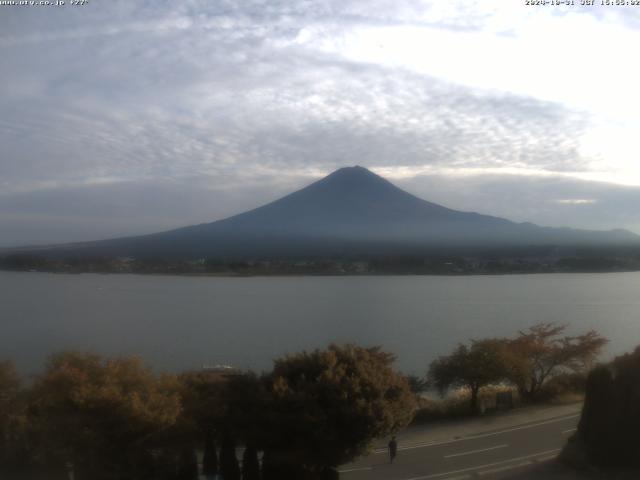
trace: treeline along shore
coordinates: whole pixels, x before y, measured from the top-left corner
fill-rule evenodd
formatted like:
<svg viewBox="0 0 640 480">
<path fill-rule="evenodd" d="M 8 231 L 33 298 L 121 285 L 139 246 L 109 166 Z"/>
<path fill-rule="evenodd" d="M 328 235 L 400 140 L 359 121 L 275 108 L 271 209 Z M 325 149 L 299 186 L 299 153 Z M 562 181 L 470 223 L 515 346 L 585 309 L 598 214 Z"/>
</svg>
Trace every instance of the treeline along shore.
<svg viewBox="0 0 640 480">
<path fill-rule="evenodd" d="M 105 256 L 79 257 L 49 256 L 32 253 L 0 253 L 0 269 L 10 271 L 33 271 L 63 273 L 119 273 L 234 276 L 251 275 L 271 276 L 286 275 L 383 275 L 387 274 L 412 275 L 464 275 L 487 274 L 609 272 L 640 271 L 640 250 L 632 249 L 605 250 L 593 249 L 573 250 L 550 248 L 541 248 L 526 251 L 518 250 L 490 250 L 478 252 L 433 252 L 428 254 L 384 255 L 342 255 L 315 257 L 204 258 L 184 259 L 153 257 L 113 257 Z"/>
<path fill-rule="evenodd" d="M 565 335 L 566 326 L 544 323 L 535 325 L 512 338 L 485 338 L 462 344 L 431 363 L 424 377 L 408 377 L 393 369 L 394 356 L 378 347 L 363 347 L 353 344 L 331 345 L 323 349 L 286 355 L 274 361 L 272 370 L 261 374 L 221 366 L 173 374 L 158 374 L 136 357 L 106 358 L 92 353 L 62 352 L 50 356 L 41 372 L 26 382 L 10 360 L 0 362 L 0 478 L 11 480 L 66 480 L 72 473 L 75 480 L 196 480 L 199 475 L 219 476 L 225 480 L 339 479 L 337 467 L 368 453 L 374 440 L 393 434 L 411 423 L 428 421 L 435 405 L 422 393 L 428 388 L 445 392 L 461 388 L 465 393 L 465 410 L 468 415 L 480 414 L 483 391 L 497 385 L 517 396 L 519 403 L 541 402 L 568 390 L 586 392 L 585 410 L 568 458 L 584 457 L 600 465 L 638 465 L 637 442 L 632 442 L 633 425 L 640 425 L 640 351 L 617 358 L 612 364 L 593 366 L 606 340 L 593 330 L 576 336 Z M 630 441 L 622 451 L 608 444 L 604 450 L 599 447 L 605 438 Z M 611 411 L 608 394 L 613 395 L 616 411 Z"/>
</svg>

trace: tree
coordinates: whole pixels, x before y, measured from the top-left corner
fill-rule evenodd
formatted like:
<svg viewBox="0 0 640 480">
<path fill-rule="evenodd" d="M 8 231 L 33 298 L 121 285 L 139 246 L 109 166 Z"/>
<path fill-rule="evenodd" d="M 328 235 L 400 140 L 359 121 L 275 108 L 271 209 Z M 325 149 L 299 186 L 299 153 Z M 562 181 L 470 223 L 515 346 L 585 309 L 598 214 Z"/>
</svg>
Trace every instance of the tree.
<svg viewBox="0 0 640 480">
<path fill-rule="evenodd" d="M 198 480 L 198 463 L 195 448 L 187 443 L 179 449 L 177 480 Z"/>
<path fill-rule="evenodd" d="M 461 344 L 449 355 L 440 357 L 431 363 L 428 375 L 429 380 L 442 394 L 451 387 L 467 387 L 471 393 L 470 402 L 470 408 L 473 413 L 478 410 L 478 395 L 481 387 L 503 380 L 508 374 L 506 341 L 498 339 L 485 339 L 483 340 L 472 340 L 470 346 Z"/>
<path fill-rule="evenodd" d="M 220 454 L 220 472 L 224 480 L 240 480 L 240 470 L 236 454 L 235 443 L 233 438 L 229 432 L 224 432 Z"/>
<path fill-rule="evenodd" d="M 566 331 L 567 325 L 556 325 L 552 323 L 539 323 L 524 331 L 519 332 L 519 336 L 509 342 L 510 364 L 510 378 L 516 385 L 522 398 L 526 400 L 534 400 L 539 394 L 546 381 L 559 373 L 564 371 L 583 372 L 588 371 L 607 340 L 594 330 L 578 336 L 560 336 Z"/>
<path fill-rule="evenodd" d="M 21 385 L 21 379 L 17 372 L 13 363 L 9 361 L 2 361 L 0 364 L 0 453 L 6 452 L 6 441 L 9 436 L 9 431 L 11 428 L 19 409 L 19 397 Z"/>
<path fill-rule="evenodd" d="M 212 476 L 217 474 L 218 472 L 217 444 L 215 440 L 214 432 L 210 431 L 205 435 L 205 440 L 203 454 L 202 473 L 206 476 Z"/>
<path fill-rule="evenodd" d="M 231 377 L 226 384 L 223 395 L 224 401 L 224 414 L 223 425 L 226 430 L 233 433 L 235 439 L 240 443 L 245 445 L 252 445 L 259 448 L 265 444 L 271 433 L 268 422 L 268 415 L 264 414 L 269 408 L 271 396 L 268 387 L 269 378 L 259 377 L 252 373 L 247 372 Z"/>
<path fill-rule="evenodd" d="M 203 475 L 217 475 L 219 468 L 217 450 L 218 432 L 222 430 L 221 426 L 224 418 L 224 385 L 227 380 L 213 371 L 190 371 L 182 373 L 178 377 L 183 407 L 180 419 L 181 423 L 190 431 L 194 438 L 195 442 L 203 447 Z"/>
<path fill-rule="evenodd" d="M 223 470 L 223 457 L 222 450 L 219 463 L 216 448 L 220 442 L 227 446 L 230 439 L 245 445 L 261 445 L 266 434 L 264 426 L 266 389 L 262 380 L 250 372 L 206 370 L 194 372 L 186 372 L 179 375 L 183 405 L 181 421 L 193 434 L 196 441 L 203 449 L 203 475 L 214 475 Z M 230 458 L 226 449 L 224 463 Z"/>
<path fill-rule="evenodd" d="M 52 355 L 44 374 L 37 379 L 32 390 L 31 419 L 37 427 L 44 449 L 55 453 L 62 461 L 73 463 L 76 479 L 129 478 L 136 469 L 136 459 L 143 457 L 142 452 L 152 447 L 154 438 L 176 423 L 180 410 L 180 400 L 175 379 L 170 376 L 156 376 L 137 358 L 104 359 L 96 355 L 71 352 Z"/>
<path fill-rule="evenodd" d="M 30 461 L 30 453 L 27 448 L 26 435 L 26 411 L 21 379 L 13 363 L 9 361 L 0 361 L 0 478 L 19 478 L 28 472 Z"/>
<path fill-rule="evenodd" d="M 320 474 L 367 452 L 373 439 L 387 435 L 407 425 L 412 418 L 415 407 L 415 399 L 404 377 L 391 368 L 395 356 L 383 351 L 378 347 L 366 348 L 348 344 L 344 345 L 331 345 L 326 349 L 286 356 L 276 360 L 273 371 L 267 380 L 271 396 L 267 411 L 269 416 L 268 437 L 264 446 L 266 467 L 270 473 L 264 472 L 265 478 L 286 466 L 291 473 L 302 470 L 312 474 Z M 296 478 L 302 478 L 298 472 Z"/>
<path fill-rule="evenodd" d="M 612 371 L 609 366 L 601 365 L 590 371 L 586 381 L 585 399 L 578 427 L 578 435 L 585 441 L 588 448 L 587 454 L 592 461 L 599 464 L 605 463 L 612 455 L 612 450 L 617 449 L 616 442 L 617 434 L 615 420 L 615 413 L 612 403 L 615 389 Z"/>
<path fill-rule="evenodd" d="M 414 375 L 408 375 L 405 377 L 409 385 L 412 392 L 417 395 L 427 390 L 429 386 L 429 382 L 425 378 Z"/>
<path fill-rule="evenodd" d="M 256 448 L 252 445 L 247 445 L 243 453 L 242 470 L 242 480 L 260 480 L 260 467 Z"/>
<path fill-rule="evenodd" d="M 640 428 L 640 346 L 634 352 L 620 356 L 608 365 L 601 365 L 593 369 L 588 376 L 585 401 L 576 437 L 573 441 L 584 448 L 590 461 L 600 466 L 635 468 L 640 468 L 640 444 L 637 439 Z"/>
</svg>

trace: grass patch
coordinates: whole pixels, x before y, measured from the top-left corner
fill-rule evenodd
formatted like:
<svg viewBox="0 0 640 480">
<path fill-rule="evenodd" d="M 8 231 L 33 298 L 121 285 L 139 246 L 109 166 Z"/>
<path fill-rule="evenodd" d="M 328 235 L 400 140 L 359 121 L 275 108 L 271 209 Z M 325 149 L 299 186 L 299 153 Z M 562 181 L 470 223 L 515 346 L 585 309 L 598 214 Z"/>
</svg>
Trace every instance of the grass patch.
<svg viewBox="0 0 640 480">
<path fill-rule="evenodd" d="M 521 400 L 516 388 L 504 385 L 491 385 L 480 389 L 478 401 L 479 409 L 475 412 L 470 409 L 470 393 L 468 389 L 461 388 L 451 392 L 444 397 L 440 397 L 435 391 L 421 393 L 418 400 L 418 408 L 411 425 L 418 425 L 435 421 L 457 419 L 523 406 L 525 404 Z M 567 405 L 584 401 L 585 376 L 581 374 L 563 374 L 555 377 L 547 382 L 541 391 L 535 403 L 539 404 L 560 405 Z M 498 396 L 510 391 L 512 401 L 510 405 L 499 404 Z"/>
<path fill-rule="evenodd" d="M 513 407 L 520 405 L 520 401 L 517 391 L 512 387 L 499 385 L 483 387 L 480 391 L 478 401 L 479 411 L 472 411 L 470 405 L 471 396 L 468 389 L 461 388 L 449 393 L 446 397 L 442 398 L 434 392 L 425 393 L 420 396 L 418 402 L 418 408 L 412 422 L 413 426 L 440 420 L 463 418 L 473 416 L 479 413 L 485 413 L 503 409 L 505 407 L 498 405 L 498 394 L 503 393 L 510 392 L 513 400 Z"/>
</svg>

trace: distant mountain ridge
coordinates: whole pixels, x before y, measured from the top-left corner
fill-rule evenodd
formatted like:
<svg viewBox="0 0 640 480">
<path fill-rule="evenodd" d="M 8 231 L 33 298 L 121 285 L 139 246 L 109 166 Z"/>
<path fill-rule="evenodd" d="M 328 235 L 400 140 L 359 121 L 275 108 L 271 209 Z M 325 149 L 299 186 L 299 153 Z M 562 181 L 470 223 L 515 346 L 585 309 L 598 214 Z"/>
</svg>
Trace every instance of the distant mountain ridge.
<svg viewBox="0 0 640 480">
<path fill-rule="evenodd" d="M 216 257 L 317 256 L 355 254 L 391 254 L 416 253 L 435 248 L 489 248 L 543 246 L 614 246 L 640 243 L 640 237 L 626 230 L 597 231 L 542 227 L 529 223 L 518 223 L 492 216 L 454 210 L 421 199 L 397 187 L 387 180 L 360 166 L 342 168 L 302 189 L 261 207 L 218 221 L 148 235 L 52 247 L 48 252 L 78 256 L 96 255 L 187 258 Z"/>
</svg>

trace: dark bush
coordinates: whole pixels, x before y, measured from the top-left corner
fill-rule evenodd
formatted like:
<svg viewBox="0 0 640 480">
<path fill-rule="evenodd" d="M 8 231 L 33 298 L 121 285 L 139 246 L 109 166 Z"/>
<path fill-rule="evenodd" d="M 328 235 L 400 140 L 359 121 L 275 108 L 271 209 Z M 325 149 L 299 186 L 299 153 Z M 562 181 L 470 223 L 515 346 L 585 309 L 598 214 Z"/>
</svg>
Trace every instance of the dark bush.
<svg viewBox="0 0 640 480">
<path fill-rule="evenodd" d="M 214 434 L 211 432 L 207 432 L 205 439 L 204 449 L 203 456 L 203 465 L 202 470 L 204 475 L 216 475 L 218 472 L 218 463 L 217 450 L 215 438 Z"/>
<path fill-rule="evenodd" d="M 539 401 L 549 401 L 566 394 L 581 394 L 585 392 L 587 378 L 586 374 L 581 373 L 564 373 L 550 379 L 541 389 L 539 396 Z"/>
<path fill-rule="evenodd" d="M 234 440 L 230 434 L 226 433 L 223 438 L 220 454 L 220 473 L 225 480 L 240 480 L 240 470 L 235 449 L 236 445 Z"/>
<path fill-rule="evenodd" d="M 260 480 L 260 467 L 256 448 L 250 445 L 245 448 L 243 455 L 242 468 L 242 480 Z"/>
<path fill-rule="evenodd" d="M 599 366 L 592 371 L 587 379 L 585 403 L 578 429 L 579 440 L 585 445 L 589 460 L 596 465 L 611 467 L 640 467 L 640 443 L 637 439 L 640 432 L 640 346 L 632 353 L 616 358 L 609 366 Z"/>
</svg>

